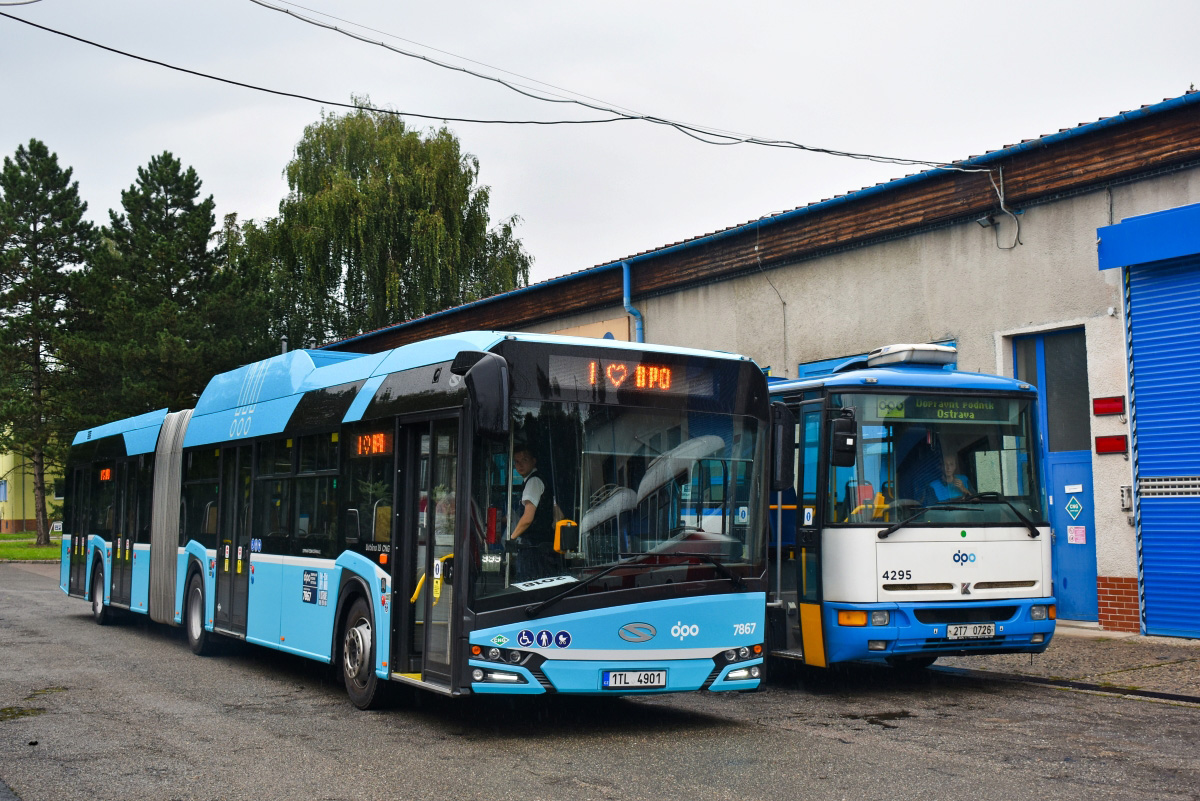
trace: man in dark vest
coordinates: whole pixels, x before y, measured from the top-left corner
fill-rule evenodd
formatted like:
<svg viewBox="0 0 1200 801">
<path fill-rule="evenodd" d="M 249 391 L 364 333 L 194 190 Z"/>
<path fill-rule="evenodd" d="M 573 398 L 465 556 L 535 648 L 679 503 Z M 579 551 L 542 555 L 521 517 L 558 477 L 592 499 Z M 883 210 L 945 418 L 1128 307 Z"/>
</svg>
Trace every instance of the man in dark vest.
<svg viewBox="0 0 1200 801">
<path fill-rule="evenodd" d="M 551 488 L 537 473 L 537 459 L 526 446 L 518 445 L 513 455 L 513 465 L 524 481 L 521 499 L 521 515 L 511 534 L 511 544 L 517 546 L 516 580 L 523 581 L 543 577 L 558 569 L 558 559 L 553 547 L 556 506 Z"/>
</svg>

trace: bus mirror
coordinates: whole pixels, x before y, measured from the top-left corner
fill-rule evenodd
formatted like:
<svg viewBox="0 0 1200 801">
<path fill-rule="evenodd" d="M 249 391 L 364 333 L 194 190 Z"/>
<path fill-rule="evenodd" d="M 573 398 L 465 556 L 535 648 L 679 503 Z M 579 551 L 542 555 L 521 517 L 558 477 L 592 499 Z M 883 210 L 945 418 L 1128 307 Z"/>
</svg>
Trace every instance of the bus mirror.
<svg viewBox="0 0 1200 801">
<path fill-rule="evenodd" d="M 771 477 L 771 492 L 781 492 L 794 486 L 795 474 L 796 422 L 793 412 L 783 403 L 774 401 L 771 405 L 772 436 L 771 443 L 772 472 Z"/>
<path fill-rule="evenodd" d="M 453 586 L 454 559 L 453 555 L 445 557 L 442 561 L 442 582 L 448 586 Z"/>
<path fill-rule="evenodd" d="M 575 521 L 564 519 L 558 522 L 555 527 L 554 550 L 558 553 L 579 551 L 579 526 Z"/>
<path fill-rule="evenodd" d="M 854 467 L 856 459 L 858 432 L 856 420 L 852 409 L 844 409 L 839 418 L 832 420 L 831 433 L 830 464 L 835 467 Z"/>
<path fill-rule="evenodd" d="M 474 408 L 475 428 L 477 434 L 508 435 L 510 428 L 510 387 L 508 363 L 503 357 L 493 353 L 473 351 L 463 351 L 456 356 L 451 366 L 451 372 L 456 375 L 465 375 L 467 387 Z"/>
<path fill-rule="evenodd" d="M 359 513 L 359 509 L 346 509 L 344 515 L 345 541 L 347 545 L 354 545 L 360 542 Z"/>
</svg>

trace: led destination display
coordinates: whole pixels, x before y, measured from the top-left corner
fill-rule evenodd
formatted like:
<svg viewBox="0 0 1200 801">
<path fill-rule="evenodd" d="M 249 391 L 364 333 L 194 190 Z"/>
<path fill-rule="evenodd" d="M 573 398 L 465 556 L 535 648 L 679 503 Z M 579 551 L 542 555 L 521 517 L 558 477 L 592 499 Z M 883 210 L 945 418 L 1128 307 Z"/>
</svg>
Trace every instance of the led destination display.
<svg viewBox="0 0 1200 801">
<path fill-rule="evenodd" d="M 550 355 L 548 364 L 551 384 L 567 389 L 591 390 L 603 392 L 630 392 L 691 397 L 711 397 L 715 388 L 711 372 L 658 362 L 626 361 L 573 356 Z"/>
<path fill-rule="evenodd" d="M 1015 422 L 1019 403 L 1011 399 L 1002 398 L 904 395 L 880 395 L 874 397 L 875 407 L 875 420 L 898 420 L 951 423 L 1000 422 L 1006 423 Z"/>
</svg>

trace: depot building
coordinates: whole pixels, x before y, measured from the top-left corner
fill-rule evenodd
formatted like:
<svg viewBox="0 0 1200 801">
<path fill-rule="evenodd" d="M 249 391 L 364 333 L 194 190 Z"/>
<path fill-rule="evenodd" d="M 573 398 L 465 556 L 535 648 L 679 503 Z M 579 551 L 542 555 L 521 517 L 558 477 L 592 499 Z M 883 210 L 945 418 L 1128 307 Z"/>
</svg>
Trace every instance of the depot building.
<svg viewBox="0 0 1200 801">
<path fill-rule="evenodd" d="M 959 369 L 1011 376 L 1038 387 L 1045 471 L 1054 533 L 1054 576 L 1059 618 L 1095 623 L 1100 629 L 1200 638 L 1200 412 L 1200 93 L 1189 94 L 989 152 L 942 169 L 930 170 L 679 242 L 331 345 L 332 349 L 376 350 L 455 331 L 485 328 L 604 336 L 743 353 L 784 377 L 819 376 L 882 345 L 911 342 L 954 345 Z"/>
</svg>

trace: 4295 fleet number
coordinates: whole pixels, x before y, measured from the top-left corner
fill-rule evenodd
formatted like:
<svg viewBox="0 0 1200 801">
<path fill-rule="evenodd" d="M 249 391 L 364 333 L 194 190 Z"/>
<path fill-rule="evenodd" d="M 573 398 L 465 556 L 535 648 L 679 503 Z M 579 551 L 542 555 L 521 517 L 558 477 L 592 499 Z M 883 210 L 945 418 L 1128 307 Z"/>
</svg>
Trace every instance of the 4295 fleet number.
<svg viewBox="0 0 1200 801">
<path fill-rule="evenodd" d="M 912 580 L 912 570 L 885 570 L 882 575 L 882 580 L 891 581 Z"/>
</svg>

